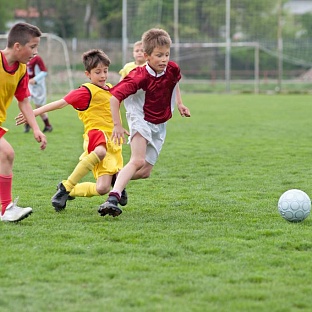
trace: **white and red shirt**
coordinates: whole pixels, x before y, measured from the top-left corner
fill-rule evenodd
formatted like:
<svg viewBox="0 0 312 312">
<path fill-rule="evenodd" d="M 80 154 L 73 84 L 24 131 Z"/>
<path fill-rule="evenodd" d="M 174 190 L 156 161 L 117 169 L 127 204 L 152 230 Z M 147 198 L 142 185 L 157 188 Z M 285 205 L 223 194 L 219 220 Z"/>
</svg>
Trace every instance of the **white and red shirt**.
<svg viewBox="0 0 312 312">
<path fill-rule="evenodd" d="M 144 120 L 156 124 L 164 123 L 172 117 L 172 113 L 175 103 L 175 87 L 181 78 L 180 67 L 175 63 L 169 60 L 167 67 L 162 73 L 158 73 L 147 64 L 145 66 L 134 68 L 126 77 L 110 90 L 112 95 L 114 95 L 120 102 L 124 100 L 124 104 L 127 112 L 143 115 Z"/>
<path fill-rule="evenodd" d="M 39 55 L 35 55 L 27 64 L 27 71 L 30 79 L 34 78 L 40 72 L 47 72 L 47 69 L 42 59 Z"/>
</svg>

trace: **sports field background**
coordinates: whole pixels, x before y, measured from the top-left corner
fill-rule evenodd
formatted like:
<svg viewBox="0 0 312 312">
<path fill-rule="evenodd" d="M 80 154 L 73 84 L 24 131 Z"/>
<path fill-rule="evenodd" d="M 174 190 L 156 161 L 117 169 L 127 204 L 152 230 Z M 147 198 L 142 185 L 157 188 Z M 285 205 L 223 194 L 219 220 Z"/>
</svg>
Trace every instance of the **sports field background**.
<svg viewBox="0 0 312 312">
<path fill-rule="evenodd" d="M 191 110 L 192 118 L 181 118 L 176 111 L 168 126 L 168 134 L 163 150 L 150 179 L 130 182 L 128 187 L 129 203 L 118 218 L 100 217 L 96 209 L 107 197 L 77 198 L 69 203 L 63 213 L 55 213 L 50 203 L 58 182 L 67 177 L 74 167 L 82 150 L 82 138 L 83 128 L 73 109 L 69 107 L 48 114 L 55 130 L 48 134 L 48 148 L 42 152 L 30 134 L 23 134 L 23 128 L 14 126 L 14 117 L 18 112 L 16 102 L 11 105 L 6 125 L 10 130 L 6 136 L 16 151 L 13 188 L 14 196 L 20 196 L 19 205 L 32 205 L 34 213 L 19 224 L 1 224 L 0 287 L 0 310 L 4 312 L 19 311 L 73 311 L 77 312 L 104 311 L 175 311 L 179 312 L 224 311 L 310 311 L 312 304 L 311 282 L 312 278 L 312 251 L 311 216 L 301 223 L 288 223 L 278 215 L 277 204 L 280 195 L 288 189 L 299 188 L 312 197 L 311 176 L 312 133 L 311 128 L 311 97 L 307 95 L 213 95 L 184 93 L 184 102 Z M 129 160 L 129 146 L 124 146 L 124 160 Z M 93 180 L 91 173 L 85 180 Z"/>
</svg>

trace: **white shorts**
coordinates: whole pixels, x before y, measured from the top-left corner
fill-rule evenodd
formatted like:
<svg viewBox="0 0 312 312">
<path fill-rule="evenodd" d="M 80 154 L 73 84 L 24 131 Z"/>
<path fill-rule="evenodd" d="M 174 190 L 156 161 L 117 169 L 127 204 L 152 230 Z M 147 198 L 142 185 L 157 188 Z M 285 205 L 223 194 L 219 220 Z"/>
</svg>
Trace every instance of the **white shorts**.
<svg viewBox="0 0 312 312">
<path fill-rule="evenodd" d="M 39 106 L 45 105 L 46 103 L 46 89 L 45 85 L 41 84 L 39 84 L 33 85 L 29 84 L 29 90 L 31 94 L 30 99 L 30 101 Z"/>
<path fill-rule="evenodd" d="M 141 116 L 127 112 L 126 116 L 130 132 L 129 143 L 133 137 L 137 132 L 141 134 L 147 141 L 146 154 L 145 160 L 152 165 L 155 165 L 165 140 L 166 134 L 166 126 L 167 122 L 159 124 L 155 124 L 145 121 L 142 116 Z"/>
</svg>

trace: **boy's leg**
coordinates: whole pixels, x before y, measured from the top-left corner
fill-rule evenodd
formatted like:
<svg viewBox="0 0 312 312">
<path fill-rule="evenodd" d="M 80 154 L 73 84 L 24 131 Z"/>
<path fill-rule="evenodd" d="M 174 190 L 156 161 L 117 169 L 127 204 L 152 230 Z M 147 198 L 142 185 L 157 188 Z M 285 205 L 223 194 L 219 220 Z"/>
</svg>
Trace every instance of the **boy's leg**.
<svg viewBox="0 0 312 312">
<path fill-rule="evenodd" d="M 0 175 L 0 189 L 1 209 L 1 215 L 4 215 L 6 208 L 12 201 L 12 180 L 13 176 L 12 174 L 10 175 Z"/>
<path fill-rule="evenodd" d="M 84 183 L 79 183 L 76 185 L 74 187 L 69 194 L 69 196 L 73 198 L 76 197 L 87 197 L 100 196 L 96 189 L 96 183 L 92 182 L 82 182 Z M 70 199 L 69 197 L 68 199 Z"/>
<path fill-rule="evenodd" d="M 13 148 L 6 140 L 3 136 L 5 132 L 4 128 L 0 128 L 1 132 L 0 139 L 0 189 L 1 211 L 2 216 L 5 212 L 6 208 L 12 201 L 12 184 L 13 172 L 14 152 Z"/>
<path fill-rule="evenodd" d="M 140 169 L 133 175 L 132 180 L 143 179 L 148 178 L 150 175 L 154 166 L 151 164 L 147 162 L 145 162 L 144 166 Z"/>
<path fill-rule="evenodd" d="M 119 204 L 122 206 L 126 206 L 128 202 L 128 195 L 125 187 L 121 193 L 120 200 L 119 199 Z M 112 178 L 112 180 L 111 185 L 113 189 L 117 176 L 117 174 L 114 174 Z"/>
<path fill-rule="evenodd" d="M 41 131 L 44 132 L 52 132 L 53 128 L 49 121 L 48 114 L 46 113 L 44 113 L 40 115 L 41 118 L 44 123 L 44 129 Z M 35 104 L 35 107 L 38 108 L 39 108 L 46 104 L 46 94 L 42 94 L 36 98 L 33 97 L 36 102 L 42 104 Z"/>
<path fill-rule="evenodd" d="M 56 211 L 60 211 L 66 207 L 66 202 L 71 191 L 80 180 L 92 170 L 94 166 L 100 162 L 99 158 L 94 151 L 85 157 L 79 162 L 74 170 L 67 180 L 62 181 L 58 186 L 57 191 L 51 200 L 52 204 Z"/>
<path fill-rule="evenodd" d="M 98 210 L 101 216 L 105 216 L 107 214 L 112 215 L 113 217 L 117 216 L 123 212 L 118 206 L 121 196 L 122 191 L 124 190 L 127 184 L 135 173 L 137 171 L 145 164 L 145 158 L 147 141 L 140 133 L 136 133 L 133 137 L 131 141 L 131 156 L 130 160 L 122 170 L 118 174 L 113 190 L 109 194 L 107 201 L 101 205 Z"/>
<path fill-rule="evenodd" d="M 5 139 L 0 137 L 0 190 L 1 212 L 1 221 L 14 222 L 20 221 L 29 216 L 32 212 L 32 208 L 29 207 L 25 208 L 21 208 L 17 206 L 16 202 L 12 203 L 12 185 L 13 173 L 12 173 L 14 157 L 14 151 L 12 147 Z"/>
</svg>

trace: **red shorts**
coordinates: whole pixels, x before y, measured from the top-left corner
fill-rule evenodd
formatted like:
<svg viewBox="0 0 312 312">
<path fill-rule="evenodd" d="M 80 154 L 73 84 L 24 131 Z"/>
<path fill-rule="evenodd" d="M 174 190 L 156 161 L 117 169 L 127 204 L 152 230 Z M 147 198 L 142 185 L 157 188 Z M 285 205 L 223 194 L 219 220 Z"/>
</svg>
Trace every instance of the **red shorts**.
<svg viewBox="0 0 312 312">
<path fill-rule="evenodd" d="M 84 151 L 78 160 L 81 160 L 93 151 L 96 147 L 100 145 L 104 145 L 106 149 L 106 154 L 103 160 L 100 161 L 92 170 L 94 176 L 96 180 L 101 176 L 106 175 L 112 175 L 118 172 L 122 169 L 123 165 L 122 150 L 122 146 L 114 143 L 110 140 L 112 133 L 110 132 L 106 132 L 101 130 L 93 129 L 83 135 L 84 140 L 83 145 Z"/>
<path fill-rule="evenodd" d="M 97 146 L 102 145 L 106 146 L 106 139 L 103 132 L 101 130 L 93 129 L 88 132 L 89 143 L 88 144 L 88 153 L 91 153 Z"/>
<path fill-rule="evenodd" d="M 0 138 L 9 130 L 5 128 L 0 126 Z"/>
</svg>

